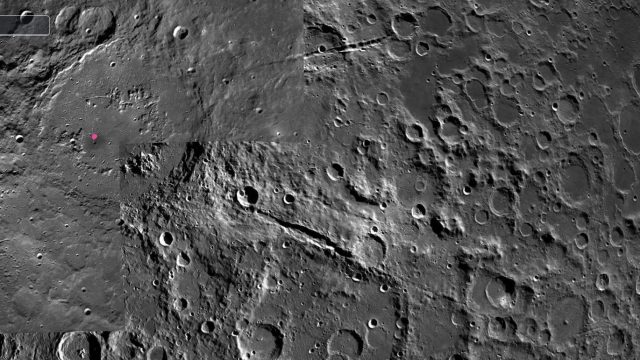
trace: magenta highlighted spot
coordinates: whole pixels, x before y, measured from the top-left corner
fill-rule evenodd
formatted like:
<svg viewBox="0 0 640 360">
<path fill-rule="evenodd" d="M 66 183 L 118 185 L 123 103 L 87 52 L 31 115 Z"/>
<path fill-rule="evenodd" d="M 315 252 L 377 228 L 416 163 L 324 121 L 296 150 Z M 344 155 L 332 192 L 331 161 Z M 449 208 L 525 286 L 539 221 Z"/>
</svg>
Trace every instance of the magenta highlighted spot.
<svg viewBox="0 0 640 360">
<path fill-rule="evenodd" d="M 96 133 L 91 133 L 90 136 L 91 140 L 95 142 L 98 138 L 98 134 Z"/>
</svg>

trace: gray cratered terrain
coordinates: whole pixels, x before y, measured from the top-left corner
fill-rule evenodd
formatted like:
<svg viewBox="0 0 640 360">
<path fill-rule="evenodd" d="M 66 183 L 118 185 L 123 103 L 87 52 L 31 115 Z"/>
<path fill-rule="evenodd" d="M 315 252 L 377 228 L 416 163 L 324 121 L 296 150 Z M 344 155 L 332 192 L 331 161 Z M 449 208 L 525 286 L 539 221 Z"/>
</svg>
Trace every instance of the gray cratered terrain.
<svg viewBox="0 0 640 360">
<path fill-rule="evenodd" d="M 52 27 L 50 37 L 0 37 L 0 112 L 5 136 L 0 141 L 2 291 L 0 295 L 0 359 L 116 360 L 273 359 L 367 360 L 372 359 L 640 359 L 640 208 L 637 177 L 640 135 L 640 7 L 633 1 L 488 0 L 224 1 L 201 2 L 46 2 L 0 5 L 3 14 L 49 14 Z"/>
</svg>

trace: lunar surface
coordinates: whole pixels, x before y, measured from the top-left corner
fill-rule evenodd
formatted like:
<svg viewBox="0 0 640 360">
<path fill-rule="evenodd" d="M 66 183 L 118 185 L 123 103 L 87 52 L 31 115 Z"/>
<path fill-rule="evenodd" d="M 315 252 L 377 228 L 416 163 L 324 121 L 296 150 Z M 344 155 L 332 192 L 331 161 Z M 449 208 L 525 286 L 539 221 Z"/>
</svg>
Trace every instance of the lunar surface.
<svg viewBox="0 0 640 360">
<path fill-rule="evenodd" d="M 640 7 L 635 1 L 491 0 L 372 0 L 50 1 L 0 4 L 0 14 L 18 15 L 25 25 L 36 15 L 50 16 L 50 36 L 0 37 L 0 115 L 4 135 L 0 140 L 0 201 L 2 290 L 0 294 L 0 359 L 179 360 L 222 359 L 262 360 L 477 359 L 640 359 L 640 211 L 638 179 L 640 144 Z"/>
</svg>

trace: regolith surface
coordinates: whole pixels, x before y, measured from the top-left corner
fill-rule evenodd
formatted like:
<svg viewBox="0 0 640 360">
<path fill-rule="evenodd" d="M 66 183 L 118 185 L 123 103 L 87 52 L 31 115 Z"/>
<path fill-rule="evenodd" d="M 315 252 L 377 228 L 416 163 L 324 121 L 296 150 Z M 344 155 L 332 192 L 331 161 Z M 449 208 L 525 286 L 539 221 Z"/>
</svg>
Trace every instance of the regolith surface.
<svg viewBox="0 0 640 360">
<path fill-rule="evenodd" d="M 325 0 L 134 1 L 53 1 L 0 4 L 0 14 L 50 15 L 51 33 L 49 37 L 0 37 L 0 225 L 1 283 L 0 300 L 0 359 L 114 360 L 279 359 L 361 360 L 378 359 L 640 359 L 640 208 L 637 176 L 640 144 L 640 8 L 635 1 L 485 0 Z"/>
</svg>

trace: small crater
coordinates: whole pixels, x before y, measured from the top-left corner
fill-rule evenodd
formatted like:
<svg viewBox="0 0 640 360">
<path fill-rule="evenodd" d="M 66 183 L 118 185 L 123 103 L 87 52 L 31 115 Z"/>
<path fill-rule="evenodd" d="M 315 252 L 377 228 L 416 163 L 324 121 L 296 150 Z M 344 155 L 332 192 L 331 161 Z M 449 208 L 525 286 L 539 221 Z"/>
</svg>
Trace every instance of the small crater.
<svg viewBox="0 0 640 360">
<path fill-rule="evenodd" d="M 164 232 L 160 234 L 159 241 L 161 245 L 166 247 L 171 246 L 174 240 L 173 235 L 169 232 Z"/>
<path fill-rule="evenodd" d="M 446 234 L 447 229 L 443 221 L 439 216 L 435 215 L 430 218 L 429 224 L 433 233 L 440 237 L 441 237 Z"/>
<path fill-rule="evenodd" d="M 426 209 L 424 205 L 422 204 L 417 204 L 413 206 L 411 210 L 411 214 L 414 219 L 423 219 L 426 215 Z"/>
<path fill-rule="evenodd" d="M 616 226 L 611 230 L 610 237 L 610 244 L 615 247 L 621 247 L 623 244 L 625 238 L 625 234 L 620 226 Z"/>
<path fill-rule="evenodd" d="M 200 331 L 205 334 L 212 334 L 215 329 L 215 325 L 212 320 L 207 320 L 203 322 L 202 322 L 200 326 Z"/>
<path fill-rule="evenodd" d="M 605 306 L 602 300 L 593 300 L 590 305 L 590 317 L 595 320 L 597 320 L 602 319 L 605 315 Z"/>
<path fill-rule="evenodd" d="M 506 187 L 500 187 L 493 192 L 490 198 L 490 208 L 495 215 L 500 216 L 505 216 L 511 213 L 516 200 L 516 196 L 512 190 Z"/>
<path fill-rule="evenodd" d="M 409 37 L 413 35 L 418 25 L 416 17 L 411 13 L 401 13 L 394 16 L 392 20 L 392 29 L 397 36 L 405 38 Z"/>
<path fill-rule="evenodd" d="M 328 168 L 327 166 L 326 172 L 331 181 L 337 181 L 343 178 L 344 176 L 344 169 L 342 165 L 334 162 Z"/>
<path fill-rule="evenodd" d="M 514 337 L 516 332 L 517 326 L 511 317 L 492 317 L 489 321 L 487 332 L 488 332 L 489 337 L 501 341 L 506 341 Z"/>
<path fill-rule="evenodd" d="M 78 20 L 78 27 L 85 30 L 83 37 L 87 40 L 85 41 L 102 41 L 109 37 L 115 29 L 116 24 L 114 14 L 107 7 L 93 7 L 83 10 L 80 14 Z"/>
<path fill-rule="evenodd" d="M 622 191 L 627 191 L 631 190 L 632 184 L 636 181 L 636 177 L 634 169 L 632 164 L 627 159 L 619 155 L 615 157 L 614 174 L 614 181 L 616 188 Z"/>
<path fill-rule="evenodd" d="M 458 144 L 461 140 L 461 134 L 460 129 L 462 128 L 462 124 L 458 118 L 454 116 L 448 116 L 442 123 L 440 128 L 438 132 L 443 141 L 450 145 Z"/>
<path fill-rule="evenodd" d="M 534 230 L 533 226 L 529 223 L 523 223 L 520 227 L 519 229 L 520 233 L 523 237 L 527 237 L 533 235 L 534 231 Z"/>
<path fill-rule="evenodd" d="M 548 61 L 543 61 L 538 64 L 537 68 L 537 72 L 546 84 L 553 83 L 551 82 L 557 81 L 557 72 L 552 63 Z"/>
<path fill-rule="evenodd" d="M 101 346 L 99 341 L 92 333 L 78 332 L 70 332 L 64 334 L 58 344 L 57 351 L 58 358 L 61 360 L 101 360 Z"/>
<path fill-rule="evenodd" d="M 420 16 L 419 24 L 420 28 L 427 32 L 438 36 L 442 36 L 446 35 L 448 31 L 452 24 L 451 16 L 443 8 L 437 7 L 433 7 L 428 9 L 425 13 Z"/>
<path fill-rule="evenodd" d="M 468 81 L 465 85 L 465 89 L 467 94 L 472 101 L 475 106 L 479 109 L 484 109 L 488 104 L 487 93 L 484 85 L 480 80 L 475 79 Z"/>
<path fill-rule="evenodd" d="M 376 101 L 379 105 L 383 106 L 388 104 L 389 102 L 389 97 L 387 93 L 383 92 L 379 92 L 376 96 Z"/>
<path fill-rule="evenodd" d="M 578 101 L 574 96 L 570 95 L 566 95 L 554 103 L 553 107 L 556 112 L 558 119 L 564 124 L 571 124 L 575 123 L 578 117 L 579 111 L 579 105 Z"/>
<path fill-rule="evenodd" d="M 347 356 L 354 359 L 360 356 L 363 351 L 363 339 L 356 331 L 347 329 L 341 329 L 334 333 L 330 338 L 327 345 L 327 350 L 330 355 L 337 354 Z"/>
<path fill-rule="evenodd" d="M 187 299 L 183 298 L 179 298 L 174 301 L 174 307 L 177 311 L 181 311 L 185 310 L 188 306 L 188 302 Z"/>
<path fill-rule="evenodd" d="M 542 345 L 548 345 L 551 340 L 551 333 L 549 329 L 545 329 L 541 331 L 540 331 L 538 335 L 538 342 Z"/>
<path fill-rule="evenodd" d="M 474 218 L 475 222 L 480 225 L 484 225 L 488 223 L 489 217 L 489 212 L 483 209 L 482 209 L 475 211 Z"/>
<path fill-rule="evenodd" d="M 375 318 L 371 318 L 367 323 L 368 328 L 373 329 L 377 327 L 378 327 L 379 324 L 377 319 Z"/>
<path fill-rule="evenodd" d="M 20 14 L 20 18 L 19 19 L 21 24 L 26 25 L 32 22 L 34 17 L 34 13 L 32 11 L 26 10 Z"/>
<path fill-rule="evenodd" d="M 64 34 L 68 34 L 72 33 L 75 29 L 77 25 L 79 10 L 76 6 L 67 6 L 62 8 L 56 17 L 54 23 L 56 29 L 59 33 Z"/>
<path fill-rule="evenodd" d="M 288 193 L 283 196 L 283 202 L 288 205 L 293 204 L 295 201 L 295 195 L 292 194 L 292 193 Z"/>
<path fill-rule="evenodd" d="M 510 97 L 502 96 L 498 96 L 493 104 L 493 110 L 495 114 L 497 122 L 501 125 L 505 127 L 510 127 L 517 123 L 520 116 L 519 105 L 516 99 Z"/>
<path fill-rule="evenodd" d="M 576 246 L 579 250 L 583 250 L 587 247 L 589 242 L 589 238 L 587 234 L 585 233 L 578 233 L 574 239 L 574 242 Z"/>
<path fill-rule="evenodd" d="M 626 337 L 624 331 L 616 327 L 614 327 L 610 332 L 607 339 L 606 347 L 606 351 L 608 355 L 613 356 L 617 356 L 621 355 L 624 351 L 627 343 Z"/>
<path fill-rule="evenodd" d="M 385 259 L 387 250 L 387 246 L 383 240 L 379 237 L 375 235 L 369 235 L 354 245 L 355 249 L 355 252 L 361 260 L 364 263 L 371 267 L 375 267 L 382 263 Z"/>
<path fill-rule="evenodd" d="M 595 283 L 596 288 L 600 291 L 604 291 L 608 289 L 610 280 L 608 274 L 606 273 L 601 273 L 597 275 Z"/>
<path fill-rule="evenodd" d="M 176 264 L 180 267 L 185 267 L 189 266 L 191 261 L 188 255 L 184 252 L 180 252 L 180 255 L 179 253 L 176 260 Z"/>
<path fill-rule="evenodd" d="M 533 339 L 537 335 L 539 328 L 537 321 L 533 318 L 527 317 L 519 327 L 519 331 L 524 335 L 529 338 Z"/>
<path fill-rule="evenodd" d="M 409 58 L 412 54 L 412 46 L 409 41 L 399 40 L 391 40 L 386 43 L 386 49 L 388 54 L 392 59 L 397 60 L 404 60 Z"/>
<path fill-rule="evenodd" d="M 269 324 L 257 324 L 247 326 L 236 338 L 238 349 L 243 360 L 274 360 L 280 357 L 283 348 L 284 336 L 278 328 Z"/>
<path fill-rule="evenodd" d="M 552 138 L 551 134 L 547 131 L 538 131 L 536 138 L 536 142 L 539 148 L 543 150 L 544 150 L 548 149 L 551 143 L 552 139 Z"/>
<path fill-rule="evenodd" d="M 189 32 L 187 28 L 182 26 L 176 26 L 173 31 L 172 36 L 173 34 L 174 39 L 183 40 L 188 36 Z"/>
<path fill-rule="evenodd" d="M 590 191 L 590 182 L 589 173 L 585 163 L 576 154 L 572 154 L 566 162 L 561 171 L 561 186 L 565 195 L 569 201 L 578 202 L 585 200 Z"/>
<path fill-rule="evenodd" d="M 424 41 L 419 41 L 416 43 L 415 50 L 416 54 L 421 57 L 426 55 L 431 51 L 430 46 L 428 42 Z"/>
<path fill-rule="evenodd" d="M 422 142 L 425 136 L 425 130 L 422 124 L 417 123 L 413 123 L 405 127 L 405 135 L 407 139 L 411 142 L 415 143 Z"/>
<path fill-rule="evenodd" d="M 153 347 L 148 351 L 146 356 L 146 360 L 167 360 L 167 355 L 165 350 L 164 347 L 158 345 Z"/>
<path fill-rule="evenodd" d="M 244 207 L 248 207 L 256 204 L 259 198 L 259 194 L 257 190 L 251 186 L 245 186 L 244 188 L 237 191 L 236 196 L 237 201 Z"/>
<path fill-rule="evenodd" d="M 590 222 L 588 213 L 582 212 L 576 216 L 575 219 L 575 223 L 576 229 L 580 230 L 581 231 L 585 231 Z"/>
<path fill-rule="evenodd" d="M 514 306 L 515 302 L 515 282 L 508 278 L 501 276 L 492 279 L 488 283 L 485 289 L 486 297 L 493 306 L 499 308 L 510 308 Z"/>
</svg>

